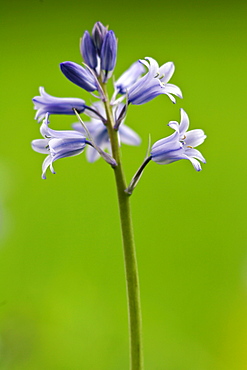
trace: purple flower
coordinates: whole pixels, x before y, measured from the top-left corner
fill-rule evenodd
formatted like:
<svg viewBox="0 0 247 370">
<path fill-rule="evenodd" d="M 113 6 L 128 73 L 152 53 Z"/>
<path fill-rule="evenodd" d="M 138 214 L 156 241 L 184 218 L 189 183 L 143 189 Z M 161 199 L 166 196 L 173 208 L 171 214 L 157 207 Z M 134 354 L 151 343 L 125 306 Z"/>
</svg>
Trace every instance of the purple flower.
<svg viewBox="0 0 247 370">
<path fill-rule="evenodd" d="M 179 160 L 184 159 L 190 160 L 193 166 L 197 171 L 201 171 L 201 166 L 199 160 L 204 163 L 206 163 L 206 160 L 198 150 L 193 148 L 203 143 L 206 137 L 205 133 L 200 129 L 192 130 L 187 132 L 189 125 L 189 120 L 188 116 L 185 111 L 181 108 L 181 120 L 180 124 L 175 121 L 171 121 L 168 125 L 176 131 L 173 134 L 165 138 L 158 141 L 152 146 L 151 151 L 151 159 L 155 162 L 159 164 L 168 164 Z"/>
<path fill-rule="evenodd" d="M 92 118 L 90 122 L 86 122 L 86 125 L 91 136 L 95 144 L 103 150 L 106 150 L 111 153 L 111 145 L 106 127 L 100 119 L 96 118 Z M 129 145 L 135 146 L 139 145 L 141 141 L 139 136 L 129 127 L 122 123 L 119 129 L 119 138 L 120 142 Z M 98 152 L 91 146 L 88 145 L 86 155 L 89 162 L 95 162 L 100 156 Z M 103 105 L 100 101 L 93 104 L 93 109 L 97 111 L 104 117 L 105 113 Z M 80 123 L 73 124 L 73 128 L 84 134 L 86 133 Z M 113 112 L 114 116 L 118 115 L 122 108 L 122 104 L 113 108 Z"/>
<path fill-rule="evenodd" d="M 156 61 L 152 58 L 146 58 L 146 60 L 139 61 L 146 66 L 149 70 L 144 76 L 136 81 L 133 85 L 129 87 L 128 92 L 128 102 L 135 105 L 140 105 L 146 103 L 161 94 L 167 94 L 174 104 L 176 101 L 172 94 L 182 98 L 182 93 L 180 89 L 175 85 L 168 83 L 174 72 L 175 68 L 173 63 L 171 62 L 166 63 L 160 67 Z"/>
<path fill-rule="evenodd" d="M 82 88 L 89 92 L 92 92 L 98 89 L 98 83 L 96 78 L 92 72 L 86 68 L 84 68 L 81 66 L 73 62 L 64 62 L 60 64 L 60 66 L 61 70 L 66 77 L 72 82 Z"/>
<path fill-rule="evenodd" d="M 53 166 L 53 162 L 61 158 L 73 156 L 80 154 L 84 149 L 87 143 L 86 137 L 77 131 L 59 131 L 53 130 L 48 127 L 49 122 L 48 120 L 49 114 L 47 113 L 43 122 L 40 128 L 40 131 L 44 139 L 33 140 L 31 144 L 33 149 L 38 153 L 47 154 L 42 166 L 42 178 L 46 180 L 46 171 L 49 166 L 51 171 L 51 172 L 55 174 Z"/>
<path fill-rule="evenodd" d="M 83 113 L 86 108 L 85 102 L 81 99 L 75 98 L 62 98 L 54 97 L 46 93 L 43 87 L 39 87 L 40 96 L 33 97 L 34 107 L 37 111 L 35 117 L 39 122 L 44 118 L 47 112 L 50 114 L 60 114 L 73 115 L 74 113 L 73 108 L 75 108 L 78 112 Z"/>
</svg>

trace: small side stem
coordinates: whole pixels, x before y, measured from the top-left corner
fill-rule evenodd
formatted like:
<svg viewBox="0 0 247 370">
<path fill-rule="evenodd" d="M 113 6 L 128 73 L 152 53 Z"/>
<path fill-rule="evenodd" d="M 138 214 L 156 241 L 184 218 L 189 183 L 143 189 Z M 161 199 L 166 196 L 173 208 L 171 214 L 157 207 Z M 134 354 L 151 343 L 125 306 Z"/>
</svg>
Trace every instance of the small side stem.
<svg viewBox="0 0 247 370">
<path fill-rule="evenodd" d="M 130 347 L 130 370 L 143 370 L 142 337 L 142 321 L 141 316 L 140 293 L 138 272 L 134 237 L 132 221 L 132 216 L 130 206 L 130 197 L 125 191 L 126 187 L 127 187 L 122 166 L 118 138 L 118 132 L 114 128 L 115 123 L 112 114 L 112 110 L 109 101 L 105 84 L 102 82 L 102 88 L 106 97 L 105 108 L 106 109 L 107 121 L 106 125 L 111 142 L 112 150 L 112 155 L 118 164 L 114 169 L 115 178 L 117 190 L 120 216 L 122 235 L 126 277 L 129 319 Z"/>
</svg>

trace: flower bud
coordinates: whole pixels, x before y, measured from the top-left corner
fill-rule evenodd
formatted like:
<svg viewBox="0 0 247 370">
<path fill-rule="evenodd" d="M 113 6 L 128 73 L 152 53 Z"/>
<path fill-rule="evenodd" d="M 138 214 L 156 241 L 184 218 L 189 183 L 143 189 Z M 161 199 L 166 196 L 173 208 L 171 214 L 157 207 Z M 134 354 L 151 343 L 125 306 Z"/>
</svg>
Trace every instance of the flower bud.
<svg viewBox="0 0 247 370">
<path fill-rule="evenodd" d="M 103 41 L 107 33 L 107 28 L 100 22 L 96 22 L 93 28 L 92 33 L 92 39 L 95 46 L 99 55 L 100 55 L 101 48 L 103 43 Z"/>
<path fill-rule="evenodd" d="M 95 70 L 97 66 L 98 63 L 97 58 L 97 51 L 92 40 L 90 35 L 88 31 L 85 31 L 82 39 L 81 40 L 80 47 L 80 51 L 84 61 L 89 67 Z"/>
<path fill-rule="evenodd" d="M 117 42 L 115 35 L 113 31 L 108 31 L 105 37 L 102 45 L 100 57 L 101 57 L 101 69 L 107 71 L 105 72 L 113 71 L 114 68 L 116 63 Z"/>
<path fill-rule="evenodd" d="M 73 62 L 64 62 L 60 64 L 60 66 L 61 70 L 66 77 L 72 82 L 82 88 L 89 92 L 95 91 L 98 88 L 96 79 L 92 73 L 87 69 Z"/>
</svg>

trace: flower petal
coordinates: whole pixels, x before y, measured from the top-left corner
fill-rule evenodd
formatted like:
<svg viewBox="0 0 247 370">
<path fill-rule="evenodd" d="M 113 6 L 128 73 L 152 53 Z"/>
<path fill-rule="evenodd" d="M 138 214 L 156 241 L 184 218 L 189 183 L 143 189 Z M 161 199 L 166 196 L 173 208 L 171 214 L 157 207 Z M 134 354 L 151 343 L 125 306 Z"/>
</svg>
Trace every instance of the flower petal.
<svg viewBox="0 0 247 370">
<path fill-rule="evenodd" d="M 199 129 L 195 129 L 188 132 L 186 132 L 186 136 L 185 143 L 187 146 L 196 147 L 203 143 L 206 138 L 206 135 L 205 135 L 203 130 Z"/>
<path fill-rule="evenodd" d="M 189 118 L 186 112 L 181 108 L 180 110 L 181 118 L 179 129 L 180 135 L 183 136 L 184 136 L 189 127 Z M 186 135 L 187 137 L 187 134 Z"/>
<path fill-rule="evenodd" d="M 206 163 L 206 160 L 202 155 L 197 149 L 186 148 L 185 153 L 188 157 L 192 157 L 197 159 L 204 163 Z"/>
<path fill-rule="evenodd" d="M 159 72 L 160 72 L 160 76 L 165 76 L 161 78 L 161 81 L 165 84 L 170 80 L 175 70 L 175 67 L 173 62 L 168 62 L 166 63 L 160 67 Z"/>
<path fill-rule="evenodd" d="M 138 134 L 133 130 L 124 124 L 121 124 L 119 128 L 120 141 L 125 144 L 129 145 L 136 146 L 140 145 L 141 141 L 141 140 Z"/>
<path fill-rule="evenodd" d="M 32 149 L 37 152 L 40 153 L 45 154 L 49 154 L 48 146 L 49 140 L 47 139 L 36 139 L 31 142 Z"/>
</svg>

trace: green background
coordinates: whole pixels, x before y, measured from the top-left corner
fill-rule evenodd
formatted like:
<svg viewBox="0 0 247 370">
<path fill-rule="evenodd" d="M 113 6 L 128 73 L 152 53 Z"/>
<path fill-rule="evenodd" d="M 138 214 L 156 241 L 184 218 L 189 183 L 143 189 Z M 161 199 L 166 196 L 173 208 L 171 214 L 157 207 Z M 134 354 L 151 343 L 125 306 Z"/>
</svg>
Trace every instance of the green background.
<svg viewBox="0 0 247 370">
<path fill-rule="evenodd" d="M 130 106 L 126 123 L 142 136 L 142 147 L 122 147 L 125 171 L 128 181 L 144 159 L 150 133 L 153 142 L 172 133 L 167 124 L 171 120 L 179 120 L 179 107 L 184 108 L 190 117 L 191 129 L 202 128 L 209 137 L 199 149 L 208 161 L 198 174 L 187 160 L 163 166 L 150 162 L 132 197 L 132 204 L 141 287 L 145 365 L 146 370 L 247 370 L 247 254 L 246 231 L 246 151 L 245 147 L 246 119 L 246 3 L 241 1 L 182 1 L 118 2 L 46 0 L 20 1 L 1 1 L 1 73 L 0 215 L 1 219 L 0 280 L 0 368 L 14 370 L 75 369 L 128 370 L 128 335 L 125 281 L 116 195 L 112 170 L 101 160 L 94 164 L 87 164 L 85 154 L 55 162 L 56 176 L 49 172 L 46 181 L 41 180 L 41 166 L 44 156 L 31 151 L 30 140 L 40 138 L 39 126 L 34 119 L 32 97 L 38 94 L 38 87 L 43 86 L 50 95 L 80 97 L 90 102 L 90 96 L 65 78 L 60 71 L 59 63 L 68 60 L 80 63 L 79 38 L 99 20 L 114 30 L 118 38 L 118 60 L 115 72 L 116 78 L 135 60 L 150 55 L 161 64 L 173 60 L 177 69 L 171 81 L 182 89 L 184 98 L 173 105 L 165 95 L 142 106 Z M 52 128 L 69 129 L 74 117 L 51 116 Z"/>
</svg>

